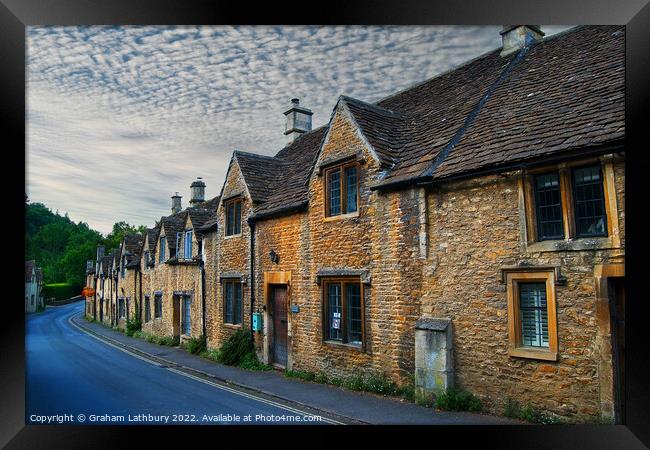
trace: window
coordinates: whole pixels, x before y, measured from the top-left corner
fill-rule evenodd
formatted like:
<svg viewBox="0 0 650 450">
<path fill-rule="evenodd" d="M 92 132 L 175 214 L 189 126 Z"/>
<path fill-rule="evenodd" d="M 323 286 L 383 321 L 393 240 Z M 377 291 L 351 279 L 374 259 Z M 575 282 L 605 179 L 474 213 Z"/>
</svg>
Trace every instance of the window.
<svg viewBox="0 0 650 450">
<path fill-rule="evenodd" d="M 189 230 L 185 232 L 184 241 L 184 258 L 192 258 L 192 230 Z"/>
<path fill-rule="evenodd" d="M 149 262 L 149 251 L 145 251 L 144 254 L 144 269 L 145 271 L 148 270 Z"/>
<path fill-rule="evenodd" d="M 163 263 L 165 261 L 166 241 L 166 237 L 162 236 L 164 237 L 160 237 L 159 256 L 159 263 Z"/>
<path fill-rule="evenodd" d="M 577 237 L 606 236 L 607 232 L 603 187 L 601 170 L 599 166 L 577 168 L 572 171 L 573 192 L 576 232 Z"/>
<path fill-rule="evenodd" d="M 224 322 L 232 324 L 242 324 L 242 285 L 240 280 L 234 280 L 232 281 L 224 281 L 223 285 L 224 293 Z"/>
<path fill-rule="evenodd" d="M 363 319 L 363 290 L 359 279 L 331 279 L 324 282 L 324 339 L 328 341 L 336 341 L 362 347 L 364 334 Z"/>
<path fill-rule="evenodd" d="M 225 207 L 226 215 L 226 236 L 236 235 L 241 234 L 241 207 L 242 203 L 241 199 L 237 199 L 226 203 Z"/>
<path fill-rule="evenodd" d="M 118 317 L 121 319 L 126 317 L 125 299 L 124 298 L 120 298 L 119 300 L 118 298 Z"/>
<path fill-rule="evenodd" d="M 555 278 L 553 269 L 534 272 L 508 272 L 506 276 L 509 320 L 509 352 L 510 356 L 556 361 L 557 357 L 557 334 L 556 315 Z"/>
<path fill-rule="evenodd" d="M 616 206 L 607 203 L 605 192 L 611 190 L 613 193 L 613 186 L 607 187 L 600 163 L 568 167 L 563 167 L 555 171 L 535 174 L 530 178 L 528 190 L 532 191 L 533 195 L 525 200 L 534 206 L 527 211 L 528 242 L 537 241 L 578 238 L 585 237 L 606 237 L 611 232 L 608 228 L 608 217 L 615 220 Z M 605 163 L 605 168 L 610 171 L 613 178 L 613 168 L 610 163 Z M 616 235 L 617 225 L 613 229 Z"/>
<path fill-rule="evenodd" d="M 162 316 L 162 294 L 157 293 L 159 294 L 155 294 L 154 299 L 154 317 L 157 318 L 161 318 Z"/>
<path fill-rule="evenodd" d="M 183 258 L 183 255 L 179 250 L 181 242 L 182 233 L 180 232 L 176 232 L 176 246 L 175 253 L 178 258 Z"/>
<path fill-rule="evenodd" d="M 559 173 L 551 173 L 549 174 L 537 175 L 534 179 L 536 212 L 538 236 L 539 240 L 554 239 L 564 239 L 564 231 L 560 190 Z"/>
<path fill-rule="evenodd" d="M 358 212 L 358 174 L 357 163 L 355 162 L 325 170 L 326 196 L 326 216 L 329 217 Z"/>
<path fill-rule="evenodd" d="M 183 334 L 189 336 L 191 333 L 191 297 L 188 295 L 183 296 L 183 321 L 182 326 Z"/>
<path fill-rule="evenodd" d="M 151 317 L 150 296 L 149 295 L 145 295 L 144 299 L 145 309 L 145 322 L 149 322 L 151 319 Z"/>
</svg>

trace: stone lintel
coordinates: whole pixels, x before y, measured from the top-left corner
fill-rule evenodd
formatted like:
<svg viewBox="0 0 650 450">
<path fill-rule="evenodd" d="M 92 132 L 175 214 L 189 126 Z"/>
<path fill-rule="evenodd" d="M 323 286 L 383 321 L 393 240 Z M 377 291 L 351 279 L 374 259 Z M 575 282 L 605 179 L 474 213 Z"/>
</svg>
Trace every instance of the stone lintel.
<svg viewBox="0 0 650 450">
<path fill-rule="evenodd" d="M 371 278 L 370 271 L 366 269 L 333 269 L 325 268 L 321 269 L 317 272 L 316 280 L 317 284 L 321 284 L 322 278 L 331 277 L 356 277 L 356 276 L 360 277 L 361 282 L 365 284 L 371 284 Z"/>
</svg>

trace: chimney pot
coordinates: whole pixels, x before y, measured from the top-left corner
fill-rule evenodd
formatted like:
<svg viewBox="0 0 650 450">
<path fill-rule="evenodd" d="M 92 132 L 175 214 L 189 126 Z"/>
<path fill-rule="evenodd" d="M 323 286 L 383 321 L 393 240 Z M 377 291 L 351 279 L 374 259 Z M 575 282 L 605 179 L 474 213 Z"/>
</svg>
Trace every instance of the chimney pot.
<svg viewBox="0 0 650 450">
<path fill-rule="evenodd" d="M 294 140 L 303 133 L 311 131 L 312 127 L 312 118 L 313 112 L 307 108 L 299 105 L 299 98 L 292 98 L 290 108 L 283 113 L 286 117 L 286 125 L 284 134 L 288 136 L 290 142 Z"/>
<path fill-rule="evenodd" d="M 500 56 L 507 56 L 526 47 L 529 47 L 542 40 L 545 34 L 540 29 L 539 25 L 504 25 L 500 32 L 503 44 Z"/>
<path fill-rule="evenodd" d="M 206 184 L 202 181 L 202 177 L 197 177 L 197 179 L 191 184 L 190 189 L 191 187 L 191 192 L 190 207 L 195 207 L 199 203 L 204 202 L 205 196 L 205 188 Z"/>
<path fill-rule="evenodd" d="M 176 193 L 171 197 L 172 201 L 172 214 L 176 214 L 180 212 L 182 210 L 181 201 L 182 196 L 180 196 L 178 192 L 174 192 Z"/>
</svg>

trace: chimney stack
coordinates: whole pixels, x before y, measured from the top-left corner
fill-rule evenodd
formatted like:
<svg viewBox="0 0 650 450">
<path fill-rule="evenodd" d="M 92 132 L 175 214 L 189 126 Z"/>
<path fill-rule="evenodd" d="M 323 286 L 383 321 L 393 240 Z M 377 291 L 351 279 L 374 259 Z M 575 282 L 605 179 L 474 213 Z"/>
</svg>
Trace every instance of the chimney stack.
<svg viewBox="0 0 650 450">
<path fill-rule="evenodd" d="M 182 195 L 181 197 L 177 191 L 171 198 L 172 200 L 172 214 L 176 214 L 180 212 L 182 210 L 181 201 Z"/>
<path fill-rule="evenodd" d="M 192 183 L 190 187 L 191 187 L 191 192 L 190 207 L 194 207 L 198 206 L 197 204 L 205 201 L 205 184 L 202 180 L 202 177 L 197 177 L 197 180 Z"/>
<path fill-rule="evenodd" d="M 286 125 L 284 134 L 289 137 L 289 142 L 291 142 L 304 133 L 312 130 L 312 119 L 313 111 L 299 105 L 299 99 L 295 98 L 291 99 L 291 104 L 288 110 L 284 114 L 286 117 Z"/>
<path fill-rule="evenodd" d="M 500 33 L 502 37 L 503 47 L 500 56 L 506 56 L 515 52 L 525 47 L 529 47 L 542 40 L 544 35 L 539 26 L 540 25 L 504 25 Z"/>
<path fill-rule="evenodd" d="M 104 255 L 105 251 L 105 247 L 102 245 L 98 245 L 97 247 L 96 256 L 96 260 L 99 261 Z"/>
</svg>

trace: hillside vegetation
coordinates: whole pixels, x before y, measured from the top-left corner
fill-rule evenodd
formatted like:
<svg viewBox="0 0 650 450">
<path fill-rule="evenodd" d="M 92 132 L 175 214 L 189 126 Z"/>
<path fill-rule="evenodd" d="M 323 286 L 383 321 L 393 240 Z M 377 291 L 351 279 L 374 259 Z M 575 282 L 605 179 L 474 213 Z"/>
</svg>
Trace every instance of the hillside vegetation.
<svg viewBox="0 0 650 450">
<path fill-rule="evenodd" d="M 114 223 L 112 232 L 105 236 L 93 229 L 83 222 L 76 223 L 69 219 L 67 212 L 63 217 L 58 212 L 53 212 L 42 203 L 26 203 L 25 230 L 25 260 L 34 260 L 43 270 L 43 284 L 66 283 L 72 285 L 79 292 L 84 285 L 86 279 L 85 275 L 86 261 L 95 259 L 97 245 L 105 245 L 107 254 L 114 249 L 118 248 L 125 233 L 145 232 L 145 226 L 134 227 L 125 222 Z"/>
</svg>

